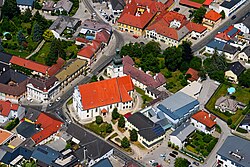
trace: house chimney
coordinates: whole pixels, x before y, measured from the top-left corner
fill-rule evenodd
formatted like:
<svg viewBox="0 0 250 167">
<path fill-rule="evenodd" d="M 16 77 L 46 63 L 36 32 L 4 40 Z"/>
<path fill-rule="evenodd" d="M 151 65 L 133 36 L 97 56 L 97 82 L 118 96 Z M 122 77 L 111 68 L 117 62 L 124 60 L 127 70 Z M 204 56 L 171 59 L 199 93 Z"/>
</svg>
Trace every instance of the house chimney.
<svg viewBox="0 0 250 167">
<path fill-rule="evenodd" d="M 209 112 L 209 118 L 211 118 L 211 114 Z"/>
</svg>

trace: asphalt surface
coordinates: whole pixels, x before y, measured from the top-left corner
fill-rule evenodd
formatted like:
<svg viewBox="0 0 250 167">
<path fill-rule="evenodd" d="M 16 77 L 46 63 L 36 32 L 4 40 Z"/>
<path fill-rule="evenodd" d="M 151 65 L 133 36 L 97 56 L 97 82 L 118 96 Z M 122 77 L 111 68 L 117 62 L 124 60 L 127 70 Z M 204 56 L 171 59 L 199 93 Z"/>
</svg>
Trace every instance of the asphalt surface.
<svg viewBox="0 0 250 167">
<path fill-rule="evenodd" d="M 191 47 L 193 51 L 194 52 L 195 52 L 203 48 L 208 42 L 212 40 L 219 30 L 225 26 L 227 26 L 231 25 L 235 23 L 247 14 L 250 10 L 250 0 L 247 0 L 242 6 L 241 8 L 240 8 L 230 16 L 231 17 L 222 22 L 224 23 L 219 23 L 221 24 L 212 31 L 208 33 L 207 34 L 207 35 L 202 38 L 196 43 Z M 230 18 L 234 15 L 236 15 L 236 18 L 233 20 Z"/>
</svg>

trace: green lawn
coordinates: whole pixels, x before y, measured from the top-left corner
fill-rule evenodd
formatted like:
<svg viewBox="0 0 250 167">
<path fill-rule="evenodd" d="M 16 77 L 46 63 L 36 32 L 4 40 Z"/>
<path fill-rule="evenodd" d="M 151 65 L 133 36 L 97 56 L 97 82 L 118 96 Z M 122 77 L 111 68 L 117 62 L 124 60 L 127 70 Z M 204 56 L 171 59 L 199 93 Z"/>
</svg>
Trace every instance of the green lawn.
<svg viewBox="0 0 250 167">
<path fill-rule="evenodd" d="M 104 138 L 110 134 L 108 133 L 106 133 L 106 126 L 109 124 L 106 122 L 104 122 L 101 124 L 100 125 L 96 124 L 95 120 L 94 122 L 89 123 L 83 126 L 87 128 L 87 129 L 91 129 L 90 130 Z"/>
<path fill-rule="evenodd" d="M 170 92 L 175 93 L 177 92 L 185 86 L 183 86 L 181 84 L 181 80 L 183 79 L 180 79 L 180 75 L 184 75 L 181 73 L 182 72 L 178 70 L 174 72 L 169 72 L 168 69 L 164 68 L 166 69 L 162 69 L 161 71 L 163 75 L 164 74 L 166 78 L 167 82 L 166 81 L 167 87 L 167 88 Z M 170 73 L 168 75 L 170 76 L 166 76 L 166 73 Z"/>
<path fill-rule="evenodd" d="M 136 91 L 140 94 L 143 96 L 141 96 L 143 100 L 143 104 L 142 108 L 144 108 L 145 107 L 147 103 L 151 102 L 153 99 L 150 97 L 146 95 L 145 96 L 145 91 L 139 88 L 140 87 L 135 87 Z"/>
<path fill-rule="evenodd" d="M 7 49 L 5 47 L 4 51 L 5 49 L 5 52 L 13 55 L 22 57 L 23 58 L 27 57 L 30 53 L 27 51 L 22 51 Z"/>
<path fill-rule="evenodd" d="M 206 1 L 204 0 L 192 0 L 190 1 L 196 2 L 202 4 Z"/>
<path fill-rule="evenodd" d="M 216 144 L 218 140 L 218 139 L 212 136 L 199 131 L 198 131 L 194 133 L 188 138 L 186 148 L 187 150 L 199 156 L 207 157 L 212 150 Z"/>
<path fill-rule="evenodd" d="M 36 62 L 43 64 L 45 64 L 45 59 L 47 56 L 50 50 L 50 48 L 51 42 L 45 42 L 45 43 L 38 53 L 32 56 L 30 59 Z"/>
<path fill-rule="evenodd" d="M 227 121 L 230 117 L 232 120 L 232 124 L 234 124 L 236 126 L 240 123 L 243 118 L 242 112 L 243 112 L 242 110 L 238 110 L 234 115 L 223 113 L 217 110 L 215 110 L 215 105 L 216 101 L 219 97 L 224 96 L 227 94 L 227 88 L 231 87 L 230 86 L 223 84 L 221 84 L 214 94 L 210 99 L 206 105 L 206 108 L 211 112 L 219 117 L 225 121 Z M 236 88 L 236 93 L 232 94 L 237 98 L 235 99 L 246 104 L 248 104 L 248 103 L 250 99 L 250 89 L 242 88 L 236 85 L 234 85 Z"/>
</svg>

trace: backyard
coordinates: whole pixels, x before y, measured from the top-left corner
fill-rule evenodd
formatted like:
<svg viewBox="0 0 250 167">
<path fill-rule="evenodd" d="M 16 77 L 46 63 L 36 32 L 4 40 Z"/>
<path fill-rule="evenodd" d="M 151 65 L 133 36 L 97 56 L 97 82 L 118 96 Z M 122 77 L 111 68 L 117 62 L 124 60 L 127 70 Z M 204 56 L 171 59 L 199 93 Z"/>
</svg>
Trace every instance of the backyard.
<svg viewBox="0 0 250 167">
<path fill-rule="evenodd" d="M 145 96 L 145 91 L 139 88 L 140 87 L 135 87 L 137 93 L 138 92 L 140 94 L 143 100 L 143 103 L 142 108 L 144 108 L 145 107 L 147 103 L 151 102 L 153 99 L 150 97 L 146 95 Z"/>
<path fill-rule="evenodd" d="M 230 86 L 225 84 L 221 84 L 214 94 L 210 99 L 206 105 L 206 108 L 211 112 L 219 117 L 223 120 L 227 122 L 230 117 L 232 120 L 232 125 L 236 126 L 240 123 L 244 116 L 242 113 L 243 113 L 243 110 L 237 110 L 236 114 L 234 114 L 234 115 L 227 112 L 223 113 L 215 109 L 215 105 L 216 101 L 219 97 L 224 96 L 227 94 L 227 88 L 231 87 Z M 233 85 L 236 89 L 236 91 L 233 95 L 237 101 L 247 104 L 249 103 L 250 99 L 250 89 L 239 87 L 241 86 Z"/>
<path fill-rule="evenodd" d="M 189 137 L 185 146 L 186 150 L 187 150 L 199 156 L 207 157 L 214 147 L 218 141 L 218 138 L 216 138 L 211 135 L 203 133 L 203 132 L 198 131 L 194 133 Z"/>
<path fill-rule="evenodd" d="M 86 129 L 90 129 L 90 130 L 104 138 L 108 136 L 109 134 L 111 134 L 106 132 L 106 128 L 108 124 L 107 122 L 104 122 L 99 125 L 94 121 L 94 122 L 89 123 L 84 125 L 84 127 L 88 128 Z"/>
</svg>

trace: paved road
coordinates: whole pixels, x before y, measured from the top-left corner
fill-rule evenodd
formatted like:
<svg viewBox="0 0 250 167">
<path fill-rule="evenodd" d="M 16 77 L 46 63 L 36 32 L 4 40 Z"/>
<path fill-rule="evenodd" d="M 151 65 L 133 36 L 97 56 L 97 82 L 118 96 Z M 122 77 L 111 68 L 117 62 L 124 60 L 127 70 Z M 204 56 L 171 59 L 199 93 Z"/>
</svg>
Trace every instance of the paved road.
<svg viewBox="0 0 250 167">
<path fill-rule="evenodd" d="M 237 16 L 236 19 L 232 20 L 231 21 L 231 17 L 225 19 L 219 26 L 215 28 L 204 36 L 203 38 L 198 41 L 196 42 L 198 43 L 193 44 L 191 48 L 192 48 L 193 52 L 195 52 L 201 49 L 211 40 L 212 40 L 217 33 L 222 27 L 231 25 L 235 23 L 246 14 L 249 12 L 250 6 L 250 0 L 247 0 L 247 2 L 233 14 L 231 15 L 235 15 Z"/>
</svg>

